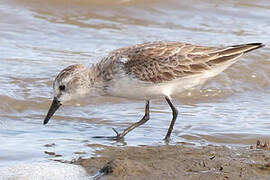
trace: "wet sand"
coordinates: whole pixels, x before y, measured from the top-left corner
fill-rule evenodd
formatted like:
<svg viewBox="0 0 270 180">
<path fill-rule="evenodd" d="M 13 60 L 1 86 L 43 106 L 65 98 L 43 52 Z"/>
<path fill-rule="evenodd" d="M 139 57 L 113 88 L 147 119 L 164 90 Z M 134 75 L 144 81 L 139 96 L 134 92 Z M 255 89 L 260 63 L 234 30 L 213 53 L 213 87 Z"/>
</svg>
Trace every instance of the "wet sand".
<svg viewBox="0 0 270 180">
<path fill-rule="evenodd" d="M 182 145 L 147 146 L 131 147 L 115 147 L 96 145 L 91 145 L 92 148 L 97 148 L 95 157 L 93 157 L 86 159 L 80 158 L 73 163 L 83 166 L 89 174 L 94 175 L 102 169 L 103 172 L 108 173 L 105 178 L 110 180 L 119 179 L 199 179 L 204 180 L 215 179 L 269 179 L 270 175 L 270 151 L 263 149 L 238 147 L 230 148 L 223 146 L 214 146 L 210 145 L 206 146 Z M 103 177 L 95 179 L 103 179 Z"/>
</svg>

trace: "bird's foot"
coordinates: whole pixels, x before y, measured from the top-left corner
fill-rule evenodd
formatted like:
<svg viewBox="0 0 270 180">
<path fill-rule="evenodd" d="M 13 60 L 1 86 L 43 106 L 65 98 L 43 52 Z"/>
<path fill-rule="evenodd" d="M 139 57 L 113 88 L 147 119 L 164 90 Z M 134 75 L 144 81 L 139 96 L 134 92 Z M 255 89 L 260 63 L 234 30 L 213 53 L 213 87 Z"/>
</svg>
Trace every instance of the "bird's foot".
<svg viewBox="0 0 270 180">
<path fill-rule="evenodd" d="M 116 134 L 115 138 L 117 139 L 115 140 L 120 140 L 124 137 L 123 136 L 122 137 L 120 133 L 118 133 L 118 131 L 114 128 L 112 128 L 113 130 Z"/>
<path fill-rule="evenodd" d="M 113 140 L 119 141 L 123 140 L 123 136 L 124 137 L 122 133 L 118 133 L 118 131 L 114 128 L 112 128 L 113 130 L 116 134 L 116 136 L 95 136 L 91 138 L 99 138 Z"/>
<path fill-rule="evenodd" d="M 166 138 L 164 138 L 164 142 L 167 144 L 169 144 L 170 140 L 170 137 Z"/>
<path fill-rule="evenodd" d="M 167 145 L 170 141 L 170 135 L 166 135 L 164 139 L 164 141 Z"/>
</svg>

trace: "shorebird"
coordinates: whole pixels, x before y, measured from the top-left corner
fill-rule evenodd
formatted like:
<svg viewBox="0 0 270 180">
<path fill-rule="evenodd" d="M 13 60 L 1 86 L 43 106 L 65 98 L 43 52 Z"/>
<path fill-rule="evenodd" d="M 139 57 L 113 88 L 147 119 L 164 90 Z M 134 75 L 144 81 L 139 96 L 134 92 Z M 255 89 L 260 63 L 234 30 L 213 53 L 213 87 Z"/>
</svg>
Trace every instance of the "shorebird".
<svg viewBox="0 0 270 180">
<path fill-rule="evenodd" d="M 113 51 L 99 62 L 93 65 L 89 68 L 80 64 L 71 65 L 60 72 L 54 81 L 53 86 L 54 98 L 43 124 L 47 124 L 49 120 L 60 106 L 70 100 L 85 97 L 110 96 L 145 100 L 145 113 L 142 119 L 125 129 L 122 133 L 119 133 L 113 128 L 117 136 L 110 137 L 117 140 L 122 139 L 126 134 L 149 120 L 149 106 L 150 100 L 157 98 L 165 98 L 172 111 L 172 119 L 164 140 L 169 140 L 178 114 L 177 110 L 170 99 L 176 94 L 203 84 L 208 79 L 217 75 L 236 62 L 241 55 L 264 46 L 262 43 L 257 43 L 243 44 L 224 47 L 211 47 L 199 46 L 186 43 L 161 41 L 159 42 L 145 43 L 129 47 L 121 48 Z M 106 136 L 99 136 L 104 138 Z"/>
</svg>

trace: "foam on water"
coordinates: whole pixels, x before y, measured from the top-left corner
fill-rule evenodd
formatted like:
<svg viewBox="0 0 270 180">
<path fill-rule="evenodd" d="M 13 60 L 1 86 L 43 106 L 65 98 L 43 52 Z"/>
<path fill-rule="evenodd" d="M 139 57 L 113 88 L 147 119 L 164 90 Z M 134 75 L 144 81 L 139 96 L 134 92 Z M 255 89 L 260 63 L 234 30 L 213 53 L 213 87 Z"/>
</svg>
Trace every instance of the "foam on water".
<svg viewBox="0 0 270 180">
<path fill-rule="evenodd" d="M 89 180 L 90 178 L 82 167 L 75 165 L 59 163 L 49 162 L 51 163 L 22 163 L 14 165 L 4 167 L 0 167 L 0 180 L 54 180 Z"/>
</svg>

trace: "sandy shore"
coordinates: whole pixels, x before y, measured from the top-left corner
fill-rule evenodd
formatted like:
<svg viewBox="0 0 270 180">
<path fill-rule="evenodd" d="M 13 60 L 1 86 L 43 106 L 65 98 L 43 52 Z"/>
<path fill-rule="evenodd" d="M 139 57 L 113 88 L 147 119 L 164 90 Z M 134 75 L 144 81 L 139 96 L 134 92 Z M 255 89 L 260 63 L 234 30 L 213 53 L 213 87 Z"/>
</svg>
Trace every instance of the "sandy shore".
<svg viewBox="0 0 270 180">
<path fill-rule="evenodd" d="M 102 169 L 103 172 L 107 173 L 106 179 L 172 179 L 202 179 L 200 180 L 219 179 L 270 179 L 270 150 L 243 148 L 230 148 L 223 146 L 208 146 L 198 147 L 191 145 L 169 145 L 152 147 L 154 146 L 130 147 L 114 147 L 95 145 L 99 149 L 103 150 L 96 150 L 96 157 L 85 159 L 80 158 L 73 163 L 83 166 L 89 174 L 94 175 Z"/>
</svg>

